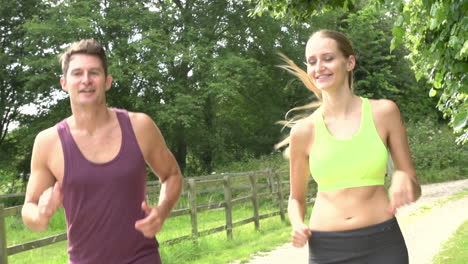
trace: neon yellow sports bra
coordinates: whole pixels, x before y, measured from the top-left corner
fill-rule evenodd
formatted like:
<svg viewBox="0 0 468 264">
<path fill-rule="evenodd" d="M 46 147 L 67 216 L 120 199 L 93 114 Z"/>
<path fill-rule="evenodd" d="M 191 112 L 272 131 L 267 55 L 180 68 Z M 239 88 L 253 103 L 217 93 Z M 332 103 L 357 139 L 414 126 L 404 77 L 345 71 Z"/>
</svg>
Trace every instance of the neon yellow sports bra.
<svg viewBox="0 0 468 264">
<path fill-rule="evenodd" d="M 318 191 L 328 191 L 346 188 L 376 185 L 383 185 L 388 157 L 388 152 L 378 133 L 374 123 L 371 106 L 369 100 L 361 97 L 362 104 L 361 119 L 360 127 L 357 133 L 351 137 L 346 139 L 335 139 L 329 132 L 324 122 L 321 108 L 320 107 L 314 117 L 315 130 L 314 141 L 309 157 L 309 165 L 311 173 L 318 186 Z"/>
</svg>

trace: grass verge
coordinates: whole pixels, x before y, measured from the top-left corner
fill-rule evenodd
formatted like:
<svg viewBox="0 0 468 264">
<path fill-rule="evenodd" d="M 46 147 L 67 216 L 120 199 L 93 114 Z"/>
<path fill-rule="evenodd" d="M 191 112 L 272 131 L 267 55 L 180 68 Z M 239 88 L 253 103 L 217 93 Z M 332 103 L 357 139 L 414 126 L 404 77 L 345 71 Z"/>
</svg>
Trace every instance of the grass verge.
<svg viewBox="0 0 468 264">
<path fill-rule="evenodd" d="M 282 222 L 279 215 L 260 221 L 260 230 L 255 230 L 253 222 L 233 229 L 233 240 L 227 240 L 226 232 L 221 232 L 202 237 L 195 241 L 187 241 L 173 245 L 162 245 L 159 250 L 164 264 L 186 263 L 191 264 L 226 263 L 241 259 L 245 261 L 258 251 L 269 251 L 281 244 L 286 243 L 289 239 L 290 226 L 288 222 Z M 42 233 L 34 233 L 25 228 L 20 217 L 6 217 L 7 231 L 7 242 L 9 246 L 22 243 L 44 237 L 65 232 L 65 220 L 62 208 L 52 219 L 48 230 Z M 10 264 L 62 264 L 68 262 L 67 247 L 67 241 L 62 242 L 39 248 L 16 254 L 8 258 Z M 191 222 L 188 216 L 168 218 L 158 239 L 162 241 L 191 233 Z M 204 211 L 198 215 L 199 231 L 205 230 L 225 224 L 225 215 L 224 210 Z M 233 208 L 233 221 L 239 221 L 246 218 L 252 217 L 252 207 L 248 205 L 240 205 Z M 277 209 L 274 205 L 266 203 L 260 207 L 260 215 Z"/>
<path fill-rule="evenodd" d="M 433 264 L 446 264 L 448 263 L 453 264 L 464 264 L 468 262 L 468 221 L 465 221 L 443 245 L 443 249 L 433 258 Z"/>
<path fill-rule="evenodd" d="M 457 200 L 462 198 L 466 196 L 468 196 L 468 189 L 465 189 L 464 191 L 454 194 L 451 196 L 444 199 L 439 200 L 429 205 L 423 205 L 420 209 L 409 216 L 410 217 L 417 216 L 421 216 L 427 214 L 431 209 L 435 207 L 439 207 L 449 202 Z"/>
</svg>

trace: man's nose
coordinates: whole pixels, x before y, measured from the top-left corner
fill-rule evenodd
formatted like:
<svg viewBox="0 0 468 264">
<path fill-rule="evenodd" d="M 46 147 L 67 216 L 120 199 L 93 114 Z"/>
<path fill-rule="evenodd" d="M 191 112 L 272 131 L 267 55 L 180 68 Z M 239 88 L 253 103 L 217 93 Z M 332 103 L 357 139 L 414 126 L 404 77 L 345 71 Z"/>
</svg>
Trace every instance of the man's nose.
<svg viewBox="0 0 468 264">
<path fill-rule="evenodd" d="M 90 73 L 88 72 L 84 72 L 82 76 L 82 82 L 87 84 L 88 83 L 89 83 L 91 79 L 90 78 Z"/>
</svg>

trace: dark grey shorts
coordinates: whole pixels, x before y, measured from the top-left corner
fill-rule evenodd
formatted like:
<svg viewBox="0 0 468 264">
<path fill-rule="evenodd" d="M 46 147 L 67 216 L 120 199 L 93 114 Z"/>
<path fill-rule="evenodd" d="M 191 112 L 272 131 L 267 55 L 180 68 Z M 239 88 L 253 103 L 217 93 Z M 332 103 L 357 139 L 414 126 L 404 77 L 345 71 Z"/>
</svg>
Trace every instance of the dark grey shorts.
<svg viewBox="0 0 468 264">
<path fill-rule="evenodd" d="M 316 231 L 312 230 L 312 234 L 309 240 L 309 264 L 327 264 L 331 263 L 350 264 L 408 264 L 408 251 L 402 234 L 396 218 L 393 218 L 384 222 L 367 227 L 352 230 L 332 232 L 320 231 Z"/>
</svg>

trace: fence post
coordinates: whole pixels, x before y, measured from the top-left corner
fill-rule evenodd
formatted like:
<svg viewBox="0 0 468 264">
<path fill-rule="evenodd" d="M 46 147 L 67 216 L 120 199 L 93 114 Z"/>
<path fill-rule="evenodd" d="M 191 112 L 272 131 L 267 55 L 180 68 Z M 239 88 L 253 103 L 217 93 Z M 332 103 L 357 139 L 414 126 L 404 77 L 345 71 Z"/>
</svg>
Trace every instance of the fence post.
<svg viewBox="0 0 468 264">
<path fill-rule="evenodd" d="M 4 205 L 2 204 L 0 204 L 0 264 L 7 264 L 8 262 L 6 235 L 6 231 L 4 213 Z"/>
<path fill-rule="evenodd" d="M 189 200 L 189 204 L 191 216 L 192 234 L 193 238 L 198 238 L 198 234 L 197 215 L 197 204 L 195 184 L 195 179 L 189 179 L 188 181 L 189 189 L 188 196 Z"/>
<path fill-rule="evenodd" d="M 273 178 L 271 176 L 271 172 L 267 173 L 270 175 L 266 178 L 270 193 L 273 194 L 275 191 Z"/>
<path fill-rule="evenodd" d="M 285 221 L 285 215 L 284 200 L 282 188 L 282 183 L 280 175 L 278 172 L 279 171 L 276 171 L 274 172 L 277 183 L 277 188 L 279 203 L 280 212 L 281 220 L 284 221 Z"/>
<path fill-rule="evenodd" d="M 232 222 L 232 192 L 231 187 L 230 176 L 223 176 L 225 201 L 225 206 L 226 212 L 225 210 L 226 220 L 226 229 L 227 239 L 231 241 L 233 237 L 232 232 L 233 227 Z"/>
<path fill-rule="evenodd" d="M 256 179 L 255 175 L 249 175 L 252 191 L 252 201 L 254 213 L 254 217 L 255 227 L 256 230 L 259 230 L 260 225 L 259 216 L 258 200 L 257 195 L 257 188 Z"/>
</svg>

